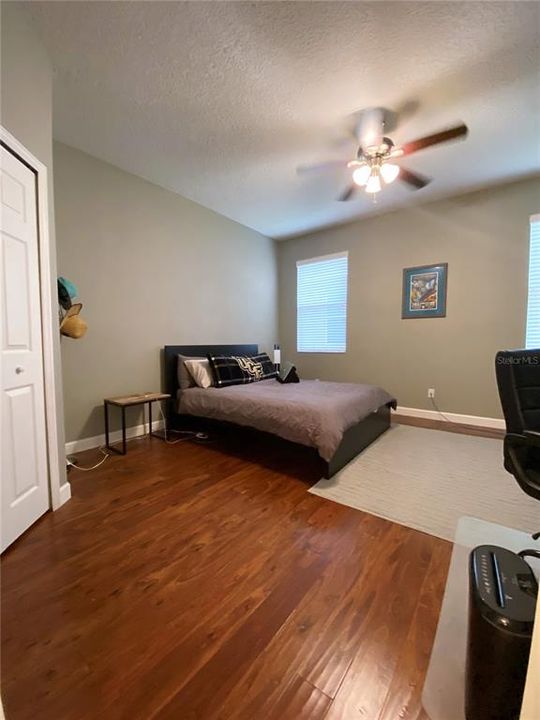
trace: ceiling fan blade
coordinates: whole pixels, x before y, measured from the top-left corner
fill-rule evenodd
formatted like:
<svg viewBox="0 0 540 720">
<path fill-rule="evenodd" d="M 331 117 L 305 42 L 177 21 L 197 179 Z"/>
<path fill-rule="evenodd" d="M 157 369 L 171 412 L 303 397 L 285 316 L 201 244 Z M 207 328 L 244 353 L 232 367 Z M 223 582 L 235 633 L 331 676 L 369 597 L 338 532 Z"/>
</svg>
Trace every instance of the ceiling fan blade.
<svg viewBox="0 0 540 720">
<path fill-rule="evenodd" d="M 353 183 L 347 187 L 341 194 L 337 199 L 340 201 L 347 201 L 352 200 L 356 192 L 357 186 Z"/>
<path fill-rule="evenodd" d="M 345 160 L 334 160 L 312 165 L 301 165 L 296 168 L 296 172 L 301 175 L 306 174 L 323 172 L 329 170 L 342 169 L 346 169 L 349 161 Z"/>
<path fill-rule="evenodd" d="M 413 172 L 401 166 L 398 178 L 402 181 L 406 183 L 415 189 L 421 189 L 430 183 L 431 179 L 421 175 Z"/>
<path fill-rule="evenodd" d="M 468 127 L 464 124 L 462 124 L 449 129 L 427 136 L 405 144 L 401 147 L 401 153 L 403 156 L 412 154 L 428 147 L 446 142 L 460 138 L 464 138 L 468 133 Z"/>
</svg>

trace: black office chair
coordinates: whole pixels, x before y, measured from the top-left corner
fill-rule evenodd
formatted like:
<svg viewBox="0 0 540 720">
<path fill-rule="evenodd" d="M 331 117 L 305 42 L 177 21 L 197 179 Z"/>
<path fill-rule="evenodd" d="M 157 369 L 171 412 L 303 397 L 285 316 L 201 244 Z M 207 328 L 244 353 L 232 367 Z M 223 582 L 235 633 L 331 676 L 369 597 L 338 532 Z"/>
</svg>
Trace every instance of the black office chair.
<svg viewBox="0 0 540 720">
<path fill-rule="evenodd" d="M 537 350 L 521 350 L 501 351 L 496 354 L 496 375 L 501 403 L 506 423 L 506 433 L 504 441 L 504 468 L 513 475 L 524 492 L 540 501 L 540 349 Z"/>
</svg>

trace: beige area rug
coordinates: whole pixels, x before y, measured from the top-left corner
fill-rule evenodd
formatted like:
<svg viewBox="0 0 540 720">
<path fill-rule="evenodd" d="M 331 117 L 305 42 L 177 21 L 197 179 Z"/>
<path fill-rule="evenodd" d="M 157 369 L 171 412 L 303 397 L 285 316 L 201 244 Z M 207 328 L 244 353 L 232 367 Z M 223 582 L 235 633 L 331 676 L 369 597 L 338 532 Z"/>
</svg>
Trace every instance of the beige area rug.
<svg viewBox="0 0 540 720">
<path fill-rule="evenodd" d="M 523 493 L 512 476 L 504 470 L 502 463 L 502 441 L 498 440 L 396 424 L 330 480 L 322 479 L 309 491 L 325 498 L 448 540 L 453 540 L 458 520 L 464 516 L 470 516 L 528 532 L 540 531 L 540 503 Z"/>
</svg>

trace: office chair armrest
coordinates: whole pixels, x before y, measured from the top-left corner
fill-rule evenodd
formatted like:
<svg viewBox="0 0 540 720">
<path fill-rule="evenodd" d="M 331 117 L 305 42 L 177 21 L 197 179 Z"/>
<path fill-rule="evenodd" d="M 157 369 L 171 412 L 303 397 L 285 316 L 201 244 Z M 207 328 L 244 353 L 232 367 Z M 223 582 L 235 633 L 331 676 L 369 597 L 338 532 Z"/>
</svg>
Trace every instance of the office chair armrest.
<svg viewBox="0 0 540 720">
<path fill-rule="evenodd" d="M 540 447 L 540 433 L 535 431 L 524 431 L 523 434 L 515 434 L 511 433 L 507 434 L 504 439 L 505 445 L 512 447 Z"/>
<path fill-rule="evenodd" d="M 526 434 L 506 434 L 504 441 L 504 466 L 515 478 L 523 491 L 538 500 L 540 500 L 540 481 L 537 467 L 531 467 L 531 461 L 534 465 L 534 459 L 531 459 L 531 455 L 536 454 L 540 449 L 540 433 L 532 431 Z"/>
</svg>

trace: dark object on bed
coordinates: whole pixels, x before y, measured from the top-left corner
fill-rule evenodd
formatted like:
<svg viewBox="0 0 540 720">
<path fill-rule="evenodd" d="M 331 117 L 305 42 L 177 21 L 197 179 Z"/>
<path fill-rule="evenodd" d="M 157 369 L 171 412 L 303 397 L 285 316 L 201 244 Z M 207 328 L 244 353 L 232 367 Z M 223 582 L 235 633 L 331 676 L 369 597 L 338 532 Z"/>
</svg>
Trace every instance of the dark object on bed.
<svg viewBox="0 0 540 720">
<path fill-rule="evenodd" d="M 502 407 L 506 423 L 506 433 L 504 441 L 504 466 L 515 478 L 523 491 L 540 501 L 540 349 L 536 350 L 523 350 L 501 351 L 497 353 L 495 362 L 498 387 Z"/>
<path fill-rule="evenodd" d="M 284 384 L 291 383 L 299 383 L 300 381 L 299 377 L 297 373 L 296 368 L 293 364 L 289 362 L 285 362 L 281 367 L 277 375 L 277 379 L 280 383 Z"/>
<path fill-rule="evenodd" d="M 186 427 L 186 419 L 192 424 L 195 419 L 205 427 L 217 427 L 221 425 L 231 427 L 231 423 L 224 423 L 194 416 L 179 415 L 176 411 L 178 385 L 177 358 L 179 354 L 192 357 L 241 355 L 252 356 L 258 354 L 258 345 L 196 345 L 192 346 L 164 346 L 164 391 L 172 396 L 168 404 L 167 421 L 169 429 L 178 429 Z M 326 478 L 331 477 L 390 427 L 390 405 L 384 405 L 344 432 L 343 438 L 338 448 L 329 462 L 320 461 L 325 464 L 323 472 Z M 314 453 L 318 451 L 311 449 Z"/>
<path fill-rule="evenodd" d="M 250 383 L 276 377 L 277 372 L 272 362 L 266 353 L 247 355 L 227 355 L 208 353 L 207 357 L 210 364 L 216 387 L 224 387 L 233 385 Z"/>
</svg>

